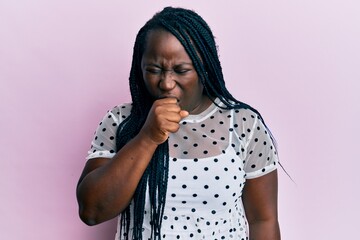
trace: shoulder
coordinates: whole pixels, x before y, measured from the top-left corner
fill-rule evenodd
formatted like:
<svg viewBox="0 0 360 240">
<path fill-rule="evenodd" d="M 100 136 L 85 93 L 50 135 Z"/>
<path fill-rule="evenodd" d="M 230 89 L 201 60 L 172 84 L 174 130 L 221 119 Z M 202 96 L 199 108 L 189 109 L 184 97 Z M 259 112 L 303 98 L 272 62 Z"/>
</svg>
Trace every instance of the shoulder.
<svg viewBox="0 0 360 240">
<path fill-rule="evenodd" d="M 107 111 L 106 115 L 105 115 L 103 120 L 110 119 L 111 119 L 115 122 L 120 123 L 130 115 L 132 107 L 132 104 L 130 103 L 122 103 L 124 104 L 120 104 Z"/>
<path fill-rule="evenodd" d="M 114 107 L 108 111 L 108 114 L 119 115 L 119 116 L 123 115 L 127 117 L 130 113 L 132 108 L 132 103 L 124 103 L 120 104 Z"/>
<path fill-rule="evenodd" d="M 262 118 L 259 112 L 254 108 L 249 105 L 244 103 L 240 104 L 232 103 L 234 104 L 233 108 L 229 109 L 224 109 L 222 108 L 226 106 L 222 103 L 221 102 L 218 106 L 219 112 L 221 115 L 225 115 L 229 118 L 233 118 L 234 123 L 238 123 L 239 125 L 240 121 L 242 125 L 252 125 L 257 122 L 262 120 Z"/>
</svg>

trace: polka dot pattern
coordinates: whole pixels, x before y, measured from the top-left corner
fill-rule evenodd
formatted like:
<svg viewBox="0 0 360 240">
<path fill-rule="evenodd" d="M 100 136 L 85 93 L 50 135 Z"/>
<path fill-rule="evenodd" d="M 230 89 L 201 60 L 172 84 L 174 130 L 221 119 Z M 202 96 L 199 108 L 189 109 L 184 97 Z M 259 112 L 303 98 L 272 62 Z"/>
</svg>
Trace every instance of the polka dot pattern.
<svg viewBox="0 0 360 240">
<path fill-rule="evenodd" d="M 242 191 L 247 179 L 259 177 L 276 169 L 278 160 L 273 143 L 265 127 L 254 112 L 245 109 L 235 110 L 222 110 L 214 104 L 199 115 L 190 115 L 182 121 L 179 131 L 169 136 L 170 163 L 167 195 L 161 234 L 163 239 L 247 239 L 248 235 L 247 228 L 247 223 L 241 199 Z M 117 127 L 130 113 L 131 105 L 125 104 L 114 108 L 106 114 L 96 132 L 88 154 L 88 159 L 96 157 L 112 157 L 115 153 L 115 140 Z M 148 239 L 151 231 L 149 208 L 149 202 L 147 198 L 145 210 L 143 229 L 144 239 Z M 116 239 L 122 239 L 118 235 Z"/>
</svg>

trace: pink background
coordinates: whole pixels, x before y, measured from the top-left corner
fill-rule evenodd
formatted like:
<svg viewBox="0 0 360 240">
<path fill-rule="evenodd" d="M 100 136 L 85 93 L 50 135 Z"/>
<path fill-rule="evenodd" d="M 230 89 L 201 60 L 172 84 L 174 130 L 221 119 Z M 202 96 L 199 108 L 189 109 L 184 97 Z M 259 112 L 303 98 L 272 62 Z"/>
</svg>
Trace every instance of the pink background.
<svg viewBox="0 0 360 240">
<path fill-rule="evenodd" d="M 151 1 L 126 1 L 64 0 L 60 1 L 36 0 L 1 0 L 0 5 L 0 143 L 1 150 L 0 173 L 0 239 L 79 239 L 84 240 L 113 239 L 115 228 L 114 220 L 91 228 L 85 225 L 78 219 L 75 189 L 94 130 L 105 112 L 115 105 L 130 100 L 127 83 L 134 37 L 139 28 L 157 11 L 168 5 L 188 7 L 197 10 L 208 22 L 217 38 L 222 63 L 228 87 L 236 97 L 252 105 L 262 113 L 277 139 L 282 163 L 297 184 L 292 182 L 283 171 L 279 170 L 279 212 L 283 239 L 299 240 L 308 239 L 354 239 L 359 235 L 358 228 L 360 209 L 359 178 L 360 90 L 360 5 L 357 0 L 247 1 Z"/>
</svg>

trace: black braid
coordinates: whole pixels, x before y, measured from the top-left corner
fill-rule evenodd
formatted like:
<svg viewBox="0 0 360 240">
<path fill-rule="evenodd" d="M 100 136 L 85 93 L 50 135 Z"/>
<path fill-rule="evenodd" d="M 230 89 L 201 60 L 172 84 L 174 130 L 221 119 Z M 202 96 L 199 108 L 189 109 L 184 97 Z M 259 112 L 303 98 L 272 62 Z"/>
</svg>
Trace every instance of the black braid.
<svg viewBox="0 0 360 240">
<path fill-rule="evenodd" d="M 154 15 L 139 31 L 136 38 L 133 51 L 132 65 L 130 73 L 129 82 L 132 100 L 132 108 L 131 113 L 120 125 L 118 129 L 116 142 L 118 150 L 122 148 L 125 144 L 138 134 L 145 121 L 153 102 L 153 100 L 146 89 L 142 75 L 141 60 L 145 49 L 147 33 L 152 30 L 158 29 L 162 29 L 170 32 L 181 42 L 192 61 L 195 69 L 204 87 L 204 92 L 212 99 L 219 98 L 224 104 L 226 109 L 234 109 L 245 108 L 250 109 L 258 114 L 259 118 L 263 121 L 259 112 L 248 105 L 235 99 L 226 88 L 214 36 L 208 24 L 194 11 L 181 8 L 166 7 L 160 12 Z M 120 222 L 120 237 L 123 236 L 128 240 L 131 230 L 133 235 L 132 239 L 142 239 L 142 228 L 144 216 L 144 210 L 147 188 L 149 186 L 150 212 L 152 239 L 161 239 L 161 226 L 164 210 L 168 176 L 169 164 L 169 151 L 168 140 L 157 148 L 137 187 L 131 204 L 122 212 Z M 130 229 L 131 220 L 133 224 L 133 230 Z"/>
</svg>

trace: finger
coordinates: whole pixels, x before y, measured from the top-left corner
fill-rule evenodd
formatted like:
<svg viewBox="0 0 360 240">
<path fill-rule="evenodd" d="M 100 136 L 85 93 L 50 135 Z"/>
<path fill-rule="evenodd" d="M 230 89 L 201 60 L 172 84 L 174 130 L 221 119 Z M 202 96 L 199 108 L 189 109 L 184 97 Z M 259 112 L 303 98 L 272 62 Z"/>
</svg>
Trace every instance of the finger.
<svg viewBox="0 0 360 240">
<path fill-rule="evenodd" d="M 183 119 L 184 118 L 188 116 L 189 116 L 189 112 L 185 110 L 181 110 L 179 113 L 181 118 Z"/>
<path fill-rule="evenodd" d="M 162 130 L 162 132 L 170 133 L 174 133 L 178 131 L 180 127 L 179 123 L 173 122 L 168 122 L 167 127 L 166 125 L 166 130 Z"/>
<path fill-rule="evenodd" d="M 165 98 L 160 98 L 157 100 L 155 101 L 163 104 L 177 104 L 178 102 L 178 100 L 174 97 L 169 97 Z"/>
<path fill-rule="evenodd" d="M 174 111 L 175 112 L 167 111 L 166 113 L 162 115 L 164 120 L 171 122 L 175 122 L 176 123 L 180 122 L 182 118 L 180 114 L 180 112 Z"/>
</svg>

